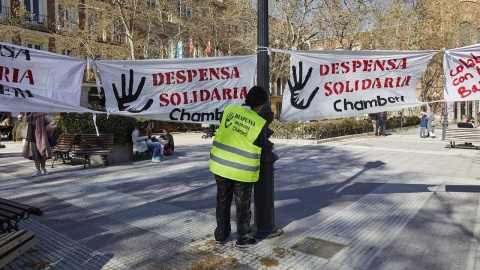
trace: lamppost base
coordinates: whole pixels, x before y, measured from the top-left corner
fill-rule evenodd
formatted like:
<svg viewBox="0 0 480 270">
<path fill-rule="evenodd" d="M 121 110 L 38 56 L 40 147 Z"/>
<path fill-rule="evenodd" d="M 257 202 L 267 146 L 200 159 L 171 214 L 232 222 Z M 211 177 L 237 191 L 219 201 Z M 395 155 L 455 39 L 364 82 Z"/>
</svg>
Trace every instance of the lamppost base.
<svg viewBox="0 0 480 270">
<path fill-rule="evenodd" d="M 270 230 L 260 230 L 256 231 L 255 229 L 252 230 L 252 234 L 255 238 L 262 239 L 269 239 L 282 235 L 284 231 L 283 230 L 276 227 L 275 227 Z"/>
</svg>

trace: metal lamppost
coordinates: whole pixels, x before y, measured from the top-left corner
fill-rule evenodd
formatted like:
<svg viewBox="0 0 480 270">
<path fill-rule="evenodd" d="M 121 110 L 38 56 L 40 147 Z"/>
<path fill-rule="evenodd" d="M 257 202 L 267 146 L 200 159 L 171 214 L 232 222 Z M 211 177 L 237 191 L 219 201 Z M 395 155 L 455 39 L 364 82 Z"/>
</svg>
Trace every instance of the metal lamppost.
<svg viewBox="0 0 480 270">
<path fill-rule="evenodd" d="M 446 136 L 446 132 L 448 127 L 448 110 L 447 103 L 445 100 L 444 105 L 443 117 L 442 128 L 442 140 L 444 140 Z"/>
<path fill-rule="evenodd" d="M 446 136 L 446 132 L 448 127 L 448 108 L 447 101 L 445 101 L 444 104 L 443 116 L 442 129 L 442 140 L 444 140 Z M 445 75 L 444 64 L 444 63 L 441 63 L 441 66 L 443 70 L 443 71 Z"/>
<path fill-rule="evenodd" d="M 274 162 L 279 158 L 273 151 L 273 144 L 268 139 L 267 146 L 262 151 L 259 181 L 254 184 L 254 216 L 253 233 L 254 237 L 263 239 L 275 237 L 282 234 L 283 230 L 277 228 L 274 224 Z M 268 0 L 258 0 L 258 22 L 257 39 L 259 50 L 257 56 L 257 85 L 265 89 L 269 96 L 269 58 L 266 49 L 268 46 Z M 270 97 L 267 102 L 263 107 L 259 114 L 267 121 L 267 127 L 273 120 L 274 115 L 271 109 Z M 267 139 L 274 133 L 267 128 Z"/>
</svg>

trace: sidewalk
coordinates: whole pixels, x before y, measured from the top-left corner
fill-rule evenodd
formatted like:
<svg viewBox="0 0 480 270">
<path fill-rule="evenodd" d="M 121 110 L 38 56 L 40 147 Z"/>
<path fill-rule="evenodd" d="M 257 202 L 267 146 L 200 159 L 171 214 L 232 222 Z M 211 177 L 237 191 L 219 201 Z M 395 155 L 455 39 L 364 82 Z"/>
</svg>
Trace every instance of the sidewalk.
<svg viewBox="0 0 480 270">
<path fill-rule="evenodd" d="M 234 249 L 234 240 L 222 247 L 214 244 L 216 186 L 213 175 L 209 171 L 209 153 L 212 139 L 201 139 L 201 133 L 175 134 L 176 155 L 159 164 L 143 161 L 88 167 L 56 164 L 49 175 L 32 178 L 33 162 L 20 157 L 21 143 L 3 142 L 7 147 L 0 149 L 0 197 L 40 207 L 44 214 L 41 218 L 34 216 L 20 222 L 20 227 L 32 231 L 42 239 L 39 243 L 4 269 L 22 269 L 42 262 L 51 269 L 212 269 L 233 269 L 480 269 L 479 241 L 480 237 L 480 155 L 478 150 L 444 148 L 448 143 L 438 139 L 419 139 L 419 130 L 413 129 L 383 137 L 368 136 L 314 145 L 287 144 L 276 140 L 274 152 L 281 158 L 275 163 L 275 225 L 285 230 L 283 236 L 262 241 L 254 247 L 244 250 Z M 234 207 L 232 207 L 232 232 L 236 231 L 234 223 Z"/>
</svg>

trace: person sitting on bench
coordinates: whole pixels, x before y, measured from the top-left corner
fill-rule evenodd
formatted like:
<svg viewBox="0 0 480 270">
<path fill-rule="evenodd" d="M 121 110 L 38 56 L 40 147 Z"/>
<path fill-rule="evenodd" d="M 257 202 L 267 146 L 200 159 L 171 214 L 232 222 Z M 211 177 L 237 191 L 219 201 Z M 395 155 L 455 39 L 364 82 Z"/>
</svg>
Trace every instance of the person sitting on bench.
<svg viewBox="0 0 480 270">
<path fill-rule="evenodd" d="M 166 155 L 173 155 L 174 151 L 174 140 L 172 135 L 167 128 L 164 128 L 163 131 L 162 135 L 159 137 L 164 140 L 164 150 L 163 154 Z"/>
<path fill-rule="evenodd" d="M 140 153 L 144 152 L 148 150 L 148 147 L 153 147 L 152 162 L 156 162 L 157 163 L 167 159 L 165 157 L 163 154 L 164 150 L 164 145 L 159 141 L 155 142 L 149 141 L 147 136 L 140 136 L 140 132 L 142 129 L 143 124 L 141 122 L 137 122 L 137 123 L 136 127 L 132 133 L 132 140 L 136 150 Z"/>
</svg>

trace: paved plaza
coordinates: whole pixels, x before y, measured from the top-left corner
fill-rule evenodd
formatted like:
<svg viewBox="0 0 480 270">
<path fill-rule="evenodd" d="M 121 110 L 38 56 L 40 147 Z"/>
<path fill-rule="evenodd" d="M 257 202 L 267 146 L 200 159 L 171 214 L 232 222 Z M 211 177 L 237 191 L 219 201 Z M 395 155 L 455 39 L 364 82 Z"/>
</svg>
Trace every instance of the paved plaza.
<svg viewBox="0 0 480 270">
<path fill-rule="evenodd" d="M 175 134 L 176 153 L 168 160 L 156 165 L 146 160 L 91 167 L 57 163 L 48 176 L 32 177 L 34 163 L 20 157 L 21 143 L 5 142 L 6 148 L 0 149 L 0 197 L 35 206 L 43 210 L 43 217 L 34 216 L 20 222 L 20 228 L 32 231 L 41 239 L 38 244 L 11 263 L 5 269 L 93 269 L 454 269 L 480 269 L 480 151 L 473 149 L 449 149 L 441 139 L 419 138 L 419 129 L 394 132 L 385 137 L 364 136 L 319 144 L 295 144 L 275 140 L 275 152 L 280 158 L 275 164 L 275 224 L 284 230 L 284 234 L 273 239 L 263 240 L 254 247 L 244 250 L 234 249 L 234 239 L 222 247 L 214 244 L 216 186 L 213 175 L 209 170 L 209 152 L 212 140 L 201 139 L 201 133 Z M 232 229 L 235 233 L 234 217 L 235 211 L 232 207 Z"/>
</svg>

